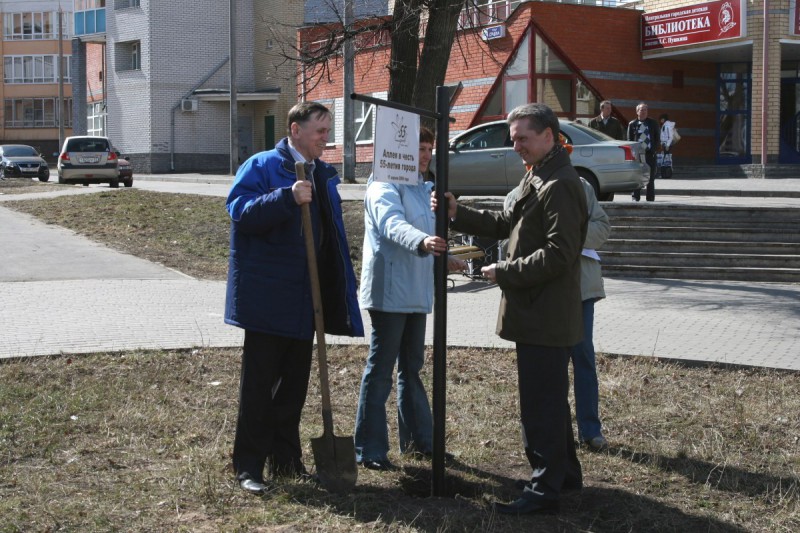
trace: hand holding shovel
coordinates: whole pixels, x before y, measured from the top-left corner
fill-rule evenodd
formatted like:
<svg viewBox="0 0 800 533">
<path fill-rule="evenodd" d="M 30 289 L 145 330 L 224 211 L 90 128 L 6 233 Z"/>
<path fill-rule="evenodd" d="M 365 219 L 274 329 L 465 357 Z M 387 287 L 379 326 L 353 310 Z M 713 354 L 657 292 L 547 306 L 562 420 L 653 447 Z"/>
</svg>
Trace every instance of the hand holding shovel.
<svg viewBox="0 0 800 533">
<path fill-rule="evenodd" d="M 322 402 L 323 436 L 311 439 L 317 474 L 323 487 L 332 492 L 349 492 L 356 485 L 357 469 L 353 437 L 335 437 L 330 399 L 324 325 L 318 272 L 310 208 L 307 202 L 301 206 L 302 223 L 312 290 L 312 296 L 317 344 L 318 362 Z M 305 168 L 303 163 L 297 162 L 295 166 L 298 181 L 305 180 Z"/>
</svg>

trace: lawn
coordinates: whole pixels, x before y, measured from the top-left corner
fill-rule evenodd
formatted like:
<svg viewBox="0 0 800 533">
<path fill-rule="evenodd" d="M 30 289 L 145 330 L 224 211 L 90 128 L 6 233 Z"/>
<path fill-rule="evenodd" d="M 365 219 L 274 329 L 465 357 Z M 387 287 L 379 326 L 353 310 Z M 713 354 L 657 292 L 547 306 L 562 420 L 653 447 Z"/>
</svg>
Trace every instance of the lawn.
<svg viewBox="0 0 800 533">
<path fill-rule="evenodd" d="M 514 353 L 506 350 L 448 349 L 447 392 L 447 450 L 457 458 L 447 469 L 446 498 L 432 498 L 430 464 L 392 452 L 389 457 L 403 468 L 391 474 L 360 470 L 357 488 L 351 495 L 332 495 L 313 484 L 282 481 L 264 498 L 250 496 L 235 487 L 229 466 L 237 405 L 239 348 L 60 355 L 0 361 L 0 532 L 35 531 L 523 531 L 800 531 L 800 373 L 767 370 L 684 366 L 651 358 L 598 356 L 602 415 L 611 447 L 605 454 L 579 450 L 584 472 L 585 490 L 565 495 L 559 516 L 507 518 L 491 513 L 490 501 L 516 498 L 515 480 L 531 475 L 520 440 Z M 152 193 L 133 188 L 40 200 L 21 200 L 2 204 L 76 230 L 98 241 L 206 279 L 225 279 L 228 224 L 220 198 Z M 366 351 L 364 346 L 330 346 L 328 350 L 336 435 L 352 435 L 358 386 Z M 319 392 L 314 369 L 302 427 L 306 463 L 313 468 L 310 439 L 321 434 Z M 344 203 L 354 257 L 361 253 L 361 202 Z M 390 416 L 390 441 L 396 450 L 396 421 Z M 430 390 L 430 363 L 423 374 Z M 394 396 L 386 405 L 393 414 Z"/>
</svg>

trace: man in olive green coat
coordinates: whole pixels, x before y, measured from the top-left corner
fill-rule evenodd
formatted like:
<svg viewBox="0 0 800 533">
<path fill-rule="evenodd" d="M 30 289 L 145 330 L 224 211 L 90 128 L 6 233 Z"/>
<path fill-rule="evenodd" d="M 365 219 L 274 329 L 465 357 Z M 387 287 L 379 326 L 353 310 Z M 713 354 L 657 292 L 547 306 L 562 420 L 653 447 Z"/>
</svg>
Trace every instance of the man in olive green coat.
<svg viewBox="0 0 800 533">
<path fill-rule="evenodd" d="M 516 343 L 523 445 L 532 470 L 532 476 L 519 499 L 509 504 L 495 503 L 496 512 L 512 514 L 551 513 L 558 511 L 561 490 L 582 488 L 581 467 L 576 455 L 568 396 L 569 388 L 568 369 L 571 347 L 581 341 L 583 334 L 579 259 L 587 231 L 588 211 L 585 193 L 576 170 L 572 167 L 568 153 L 558 141 L 559 125 L 556 115 L 547 105 L 535 103 L 518 107 L 509 114 L 508 121 L 514 148 L 529 168 L 514 194 L 517 200 L 504 211 L 476 210 L 458 204 L 450 192 L 445 195 L 453 228 L 459 231 L 498 239 L 509 238 L 507 258 L 482 268 L 483 276 L 498 284 L 502 291 L 497 330 L 498 336 Z"/>
</svg>

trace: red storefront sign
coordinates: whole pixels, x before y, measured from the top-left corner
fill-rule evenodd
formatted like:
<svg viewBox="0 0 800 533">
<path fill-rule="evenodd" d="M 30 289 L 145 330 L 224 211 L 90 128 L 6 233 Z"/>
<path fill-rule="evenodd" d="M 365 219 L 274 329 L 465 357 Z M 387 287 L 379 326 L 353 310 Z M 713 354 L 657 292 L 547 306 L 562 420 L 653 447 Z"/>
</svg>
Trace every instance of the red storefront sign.
<svg viewBox="0 0 800 533">
<path fill-rule="evenodd" d="M 641 50 L 648 51 L 686 45 L 710 42 L 742 37 L 744 33 L 744 22 L 742 18 L 741 0 L 718 0 L 718 1 L 683 7 L 665 11 L 643 14 L 641 25 Z"/>
</svg>

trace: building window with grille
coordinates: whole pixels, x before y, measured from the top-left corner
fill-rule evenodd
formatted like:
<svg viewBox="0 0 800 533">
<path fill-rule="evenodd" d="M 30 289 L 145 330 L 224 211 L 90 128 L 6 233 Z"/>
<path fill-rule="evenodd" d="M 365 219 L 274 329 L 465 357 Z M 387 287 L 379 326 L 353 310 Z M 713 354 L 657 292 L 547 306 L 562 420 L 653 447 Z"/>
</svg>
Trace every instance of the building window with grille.
<svg viewBox="0 0 800 533">
<path fill-rule="evenodd" d="M 6 128 L 49 128 L 58 127 L 58 117 L 56 113 L 58 98 L 9 98 L 4 100 L 4 124 Z M 64 118 L 64 127 L 72 127 L 72 98 L 64 98 L 61 116 Z"/>
<path fill-rule="evenodd" d="M 58 59 L 58 55 L 32 55 L 28 56 L 4 56 L 4 82 L 8 84 L 29 84 L 48 83 L 50 84 L 59 82 L 57 69 Z M 64 80 L 67 84 L 71 82 L 69 56 L 64 56 Z"/>
<path fill-rule="evenodd" d="M 4 13 L 3 18 L 3 40 L 50 40 L 57 39 L 59 30 L 58 21 L 59 12 L 31 12 L 27 13 Z M 66 12 L 62 14 L 62 35 L 65 40 L 71 37 L 70 26 L 70 13 Z"/>
<path fill-rule="evenodd" d="M 92 136 L 105 136 L 106 108 L 104 102 L 95 102 L 87 106 L 87 135 Z"/>
<path fill-rule="evenodd" d="M 116 0 L 114 3 L 115 10 L 131 8 L 140 7 L 140 0 Z"/>
<path fill-rule="evenodd" d="M 354 120 L 356 131 L 355 142 L 372 142 L 374 139 L 373 127 L 374 113 L 375 106 L 366 102 L 360 101 L 354 101 Z"/>
</svg>

